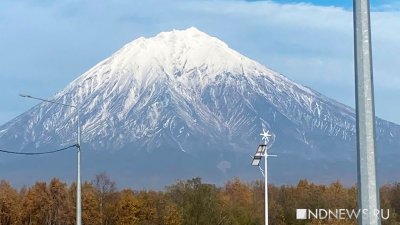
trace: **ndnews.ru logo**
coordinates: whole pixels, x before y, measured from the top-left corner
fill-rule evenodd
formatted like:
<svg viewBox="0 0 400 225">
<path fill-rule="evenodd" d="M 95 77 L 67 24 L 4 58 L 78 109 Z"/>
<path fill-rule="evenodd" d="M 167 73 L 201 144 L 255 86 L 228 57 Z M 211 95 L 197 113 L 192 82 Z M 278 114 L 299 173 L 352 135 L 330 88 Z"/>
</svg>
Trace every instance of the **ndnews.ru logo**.
<svg viewBox="0 0 400 225">
<path fill-rule="evenodd" d="M 353 210 L 345 209 L 336 209 L 332 210 L 330 209 L 313 209 L 315 210 L 307 209 L 296 209 L 296 219 L 302 220 L 309 219 L 318 219 L 322 220 L 327 219 L 335 219 L 339 220 L 348 219 L 358 219 L 358 217 L 362 214 L 366 215 L 370 213 L 369 212 L 368 209 L 356 209 L 358 210 L 352 209 Z M 379 210 L 375 210 L 373 213 L 373 216 L 379 217 L 384 220 L 385 220 L 389 219 L 390 215 L 390 210 L 388 209 L 385 210 L 383 209 Z"/>
</svg>

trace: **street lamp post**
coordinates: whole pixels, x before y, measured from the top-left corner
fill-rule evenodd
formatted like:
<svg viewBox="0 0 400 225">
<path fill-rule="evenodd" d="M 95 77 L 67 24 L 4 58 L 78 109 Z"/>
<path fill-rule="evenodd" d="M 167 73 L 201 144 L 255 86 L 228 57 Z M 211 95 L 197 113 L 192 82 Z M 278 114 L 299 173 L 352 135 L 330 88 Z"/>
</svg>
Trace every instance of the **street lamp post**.
<svg viewBox="0 0 400 225">
<path fill-rule="evenodd" d="M 77 150 L 77 182 L 76 180 L 77 185 L 76 189 L 77 193 L 76 202 L 76 225 L 82 225 L 81 214 L 81 176 L 80 172 L 81 168 L 80 169 L 81 161 L 81 136 L 80 119 L 80 115 L 79 106 L 75 105 L 66 104 L 55 101 L 39 98 L 24 94 L 20 94 L 21 97 L 35 99 L 44 102 L 46 102 L 63 106 L 73 108 L 76 110 L 77 118 L 77 146 L 76 144 Z"/>
<path fill-rule="evenodd" d="M 268 225 L 268 179 L 267 175 L 268 173 L 267 168 L 268 170 L 268 163 L 267 165 L 268 159 L 266 158 L 271 157 L 277 157 L 277 155 L 272 155 L 268 154 L 267 143 L 268 145 L 270 135 L 268 130 L 263 129 L 263 133 L 259 134 L 262 136 L 262 140 L 264 140 L 264 144 L 260 144 L 258 147 L 254 156 L 252 156 L 252 165 L 254 166 L 258 166 L 261 172 L 264 177 L 265 187 L 264 189 L 265 193 L 264 192 L 265 198 L 265 225 Z M 263 156 L 264 158 L 264 171 L 259 165 L 262 158 Z"/>
</svg>

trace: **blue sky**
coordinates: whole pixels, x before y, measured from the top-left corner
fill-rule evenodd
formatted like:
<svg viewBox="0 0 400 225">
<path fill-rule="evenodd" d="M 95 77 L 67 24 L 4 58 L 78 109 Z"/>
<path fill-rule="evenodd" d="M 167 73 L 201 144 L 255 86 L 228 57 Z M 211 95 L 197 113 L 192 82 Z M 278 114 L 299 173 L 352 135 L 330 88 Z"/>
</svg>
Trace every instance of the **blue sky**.
<svg viewBox="0 0 400 225">
<path fill-rule="evenodd" d="M 309 0 L 305 1 L 287 0 L 276 0 L 275 2 L 284 4 L 297 3 L 301 3 L 317 5 L 322 6 L 333 6 L 342 7 L 347 9 L 351 9 L 353 5 L 353 0 Z M 393 7 L 399 9 L 399 5 L 398 1 L 390 0 L 370 0 L 370 4 L 372 9 L 376 11 L 378 10 L 380 11 L 384 9 L 382 8 Z M 262 1 L 264 0 L 246 0 L 249 2 L 253 2 Z"/>
<path fill-rule="evenodd" d="M 354 106 L 354 71 L 353 60 L 352 1 L 278 1 L 204 0 L 155 0 L 141 1 L 119 0 L 102 1 L 82 0 L 1 0 L 0 5 L 0 91 L 0 125 L 27 110 L 36 103 L 17 96 L 21 92 L 49 98 L 71 81 L 103 59 L 109 56 L 125 44 L 141 36 L 150 37 L 160 32 L 175 29 L 183 29 L 193 26 L 224 41 L 232 48 L 301 84 L 309 87 L 350 106 Z M 376 108 L 378 116 L 400 124 L 400 106 L 398 98 L 400 94 L 399 58 L 400 50 L 400 4 L 396 1 L 388 0 L 372 1 L 372 23 Z"/>
</svg>

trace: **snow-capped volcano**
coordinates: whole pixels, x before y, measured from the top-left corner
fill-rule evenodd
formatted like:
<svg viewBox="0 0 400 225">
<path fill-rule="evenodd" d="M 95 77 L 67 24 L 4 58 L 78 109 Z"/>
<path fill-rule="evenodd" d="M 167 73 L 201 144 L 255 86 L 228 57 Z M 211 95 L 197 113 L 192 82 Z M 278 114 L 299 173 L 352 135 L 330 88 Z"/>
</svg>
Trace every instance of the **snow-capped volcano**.
<svg viewBox="0 0 400 225">
<path fill-rule="evenodd" d="M 252 168 L 245 167 L 251 153 L 260 141 L 259 134 L 263 127 L 270 129 L 275 136 L 274 151 L 284 156 L 276 166 L 285 166 L 281 174 L 287 176 L 281 182 L 308 176 L 318 179 L 320 172 L 325 173 L 334 166 L 345 165 L 348 170 L 355 161 L 355 117 L 353 109 L 298 84 L 229 48 L 227 44 L 194 28 L 163 32 L 152 38 L 139 38 L 128 44 L 69 84 L 66 88 L 50 99 L 80 107 L 83 141 L 87 149 L 92 149 L 89 154 L 95 155 L 98 160 L 130 156 L 139 163 L 146 153 L 156 155 L 170 166 L 176 164 L 176 157 L 185 157 L 186 163 L 205 161 L 192 170 L 175 171 L 176 177 L 202 175 L 211 178 L 249 174 Z M 0 127 L 0 145 L 25 151 L 33 145 L 39 151 L 44 148 L 54 147 L 74 142 L 76 131 L 76 113 L 73 109 L 47 103 L 42 103 Z M 392 148 L 400 148 L 400 126 L 378 119 L 377 136 L 384 156 L 398 154 Z M 320 180 L 336 178 L 334 173 L 323 174 Z M 294 173 L 304 167 L 304 175 Z M 93 162 L 101 172 L 106 169 Z M 107 167 L 112 170 L 113 164 Z"/>
</svg>

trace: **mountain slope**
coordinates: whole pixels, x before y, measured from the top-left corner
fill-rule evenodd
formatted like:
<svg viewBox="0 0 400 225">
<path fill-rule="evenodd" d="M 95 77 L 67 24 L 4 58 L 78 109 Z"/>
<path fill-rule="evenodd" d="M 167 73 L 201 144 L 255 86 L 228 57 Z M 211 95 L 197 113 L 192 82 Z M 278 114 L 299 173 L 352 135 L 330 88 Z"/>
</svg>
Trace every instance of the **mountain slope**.
<svg viewBox="0 0 400 225">
<path fill-rule="evenodd" d="M 276 182 L 293 182 L 301 176 L 323 181 L 337 178 L 343 169 L 351 174 L 344 179 L 353 180 L 355 172 L 355 119 L 354 110 L 305 87 L 298 84 L 229 48 L 225 43 L 194 28 L 181 31 L 163 32 L 152 38 L 140 38 L 126 45 L 110 57 L 104 60 L 72 82 L 51 99 L 80 106 L 83 142 L 89 156 L 88 163 L 94 171 L 129 171 L 133 163 L 137 168 L 132 174 L 143 176 L 146 172 L 156 177 L 154 183 L 161 185 L 163 177 L 168 177 L 159 171 L 173 168 L 171 179 L 201 175 L 217 181 L 233 176 L 256 177 L 257 171 L 248 166 L 249 157 L 259 142 L 259 133 L 262 128 L 271 129 L 275 141 L 273 151 L 280 154 L 279 163 L 270 165 L 277 170 Z M 26 151 L 34 146 L 39 150 L 75 142 L 76 134 L 76 113 L 73 109 L 47 103 L 42 103 L 0 127 L 0 146 Z M 400 126 L 378 119 L 377 135 L 382 158 L 390 158 L 398 154 L 400 131 Z M 153 169 L 140 166 L 145 158 L 154 161 Z M 116 162 L 103 168 L 100 163 L 111 159 Z M 130 158 L 124 168 L 117 168 L 120 163 Z M 391 161 L 384 165 L 397 165 Z M 304 174 L 298 172 L 303 168 Z M 281 174 L 284 178 L 278 179 Z"/>
</svg>

